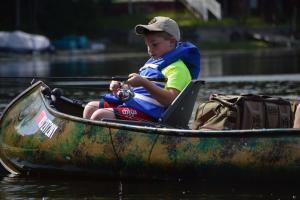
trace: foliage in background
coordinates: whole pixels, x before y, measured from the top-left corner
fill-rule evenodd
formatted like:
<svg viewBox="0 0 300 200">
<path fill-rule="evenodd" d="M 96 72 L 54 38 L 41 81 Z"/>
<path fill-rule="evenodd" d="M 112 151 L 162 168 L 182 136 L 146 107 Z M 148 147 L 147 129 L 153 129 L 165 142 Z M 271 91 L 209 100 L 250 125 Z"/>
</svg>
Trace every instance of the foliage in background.
<svg viewBox="0 0 300 200">
<path fill-rule="evenodd" d="M 19 29 L 30 33 L 37 33 L 45 35 L 51 39 L 57 39 L 66 35 L 84 35 L 93 40 L 109 40 L 111 45 L 120 45 L 127 46 L 126 41 L 128 41 L 128 35 L 133 32 L 134 25 L 141 23 L 146 23 L 152 18 L 159 15 L 168 16 L 176 20 L 181 27 L 189 28 L 190 27 L 217 27 L 245 26 L 252 27 L 266 27 L 274 25 L 265 21 L 263 16 L 255 15 L 256 16 L 249 15 L 241 17 L 225 17 L 220 21 L 213 18 L 206 22 L 197 18 L 190 12 L 182 6 L 180 8 L 176 7 L 169 9 L 164 8 L 160 9 L 151 9 L 145 5 L 133 7 L 132 12 L 126 3 L 120 3 L 121 0 L 3 0 L 0 9 L 0 30 L 11 31 L 17 28 L 16 2 L 20 1 Z M 220 47 L 229 48 L 236 46 L 260 47 L 268 46 L 264 43 L 251 42 L 247 45 L 237 42 L 228 44 L 228 42 L 217 42 L 216 45 Z M 214 42 L 202 42 L 198 44 L 204 48 L 214 48 Z M 283 25 L 288 25 L 289 20 L 282 20 Z"/>
</svg>

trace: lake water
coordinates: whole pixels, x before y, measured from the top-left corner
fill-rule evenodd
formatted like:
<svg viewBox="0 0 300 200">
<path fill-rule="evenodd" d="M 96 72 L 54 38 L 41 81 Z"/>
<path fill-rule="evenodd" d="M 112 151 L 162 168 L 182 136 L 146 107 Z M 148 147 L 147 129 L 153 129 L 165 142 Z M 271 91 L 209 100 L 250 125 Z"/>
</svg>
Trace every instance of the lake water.
<svg viewBox="0 0 300 200">
<path fill-rule="evenodd" d="M 222 176 L 219 183 L 187 182 L 141 182 L 114 180 L 87 180 L 58 177 L 45 178 L 39 177 L 13 177 L 0 168 L 0 199 L 134 199 L 205 199 L 209 200 L 250 199 L 300 199 L 300 194 L 297 185 L 277 183 L 267 184 L 254 183 L 245 185 L 241 183 L 223 183 Z M 300 100 L 300 51 L 288 49 L 272 49 L 274 50 L 244 51 L 202 52 L 201 64 L 202 68 L 200 78 L 206 81 L 206 85 L 201 90 L 199 94 L 199 101 L 206 101 L 211 93 L 235 94 L 242 93 L 252 93 L 283 97 L 292 100 Z M 18 94 L 30 85 L 31 80 L 23 77 L 76 77 L 89 76 L 109 77 L 119 75 L 126 75 L 131 72 L 136 72 L 146 59 L 146 55 L 142 53 L 124 53 L 122 54 L 86 55 L 61 55 L 47 56 L 36 55 L 32 56 L 0 55 L 0 72 L 1 76 L 0 83 L 0 112 Z M 107 87 L 107 82 L 68 81 L 62 80 L 56 81 L 45 79 L 46 83 L 53 87 L 62 87 L 66 96 L 87 100 L 97 99 L 101 91 Z"/>
</svg>

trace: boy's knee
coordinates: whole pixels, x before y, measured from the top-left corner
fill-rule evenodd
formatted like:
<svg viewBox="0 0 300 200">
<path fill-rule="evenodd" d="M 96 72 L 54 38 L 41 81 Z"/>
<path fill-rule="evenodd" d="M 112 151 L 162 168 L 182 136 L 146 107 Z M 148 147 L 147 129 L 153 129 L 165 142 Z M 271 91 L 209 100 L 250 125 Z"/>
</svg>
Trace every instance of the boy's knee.
<svg viewBox="0 0 300 200">
<path fill-rule="evenodd" d="M 87 104 L 86 105 L 84 108 L 83 114 L 83 118 L 90 118 L 94 112 L 98 109 L 99 109 L 98 105 L 99 103 L 92 101 L 94 102 L 90 102 Z"/>
<path fill-rule="evenodd" d="M 292 127 L 296 128 L 300 128 L 300 104 L 298 104 L 296 108 L 295 115 L 294 126 Z"/>
<path fill-rule="evenodd" d="M 100 120 L 104 118 L 115 119 L 115 115 L 112 109 L 99 109 L 97 110 L 92 114 L 91 119 L 94 120 Z"/>
</svg>

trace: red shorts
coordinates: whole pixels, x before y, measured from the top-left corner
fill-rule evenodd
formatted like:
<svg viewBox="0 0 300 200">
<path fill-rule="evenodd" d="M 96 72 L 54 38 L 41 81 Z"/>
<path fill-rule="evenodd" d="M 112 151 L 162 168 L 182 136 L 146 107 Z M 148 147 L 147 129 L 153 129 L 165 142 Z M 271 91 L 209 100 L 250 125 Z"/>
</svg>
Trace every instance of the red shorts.
<svg viewBox="0 0 300 200">
<path fill-rule="evenodd" d="M 155 122 L 156 120 L 142 112 L 133 108 L 128 107 L 119 105 L 105 101 L 106 100 L 101 100 L 99 106 L 99 108 L 113 108 L 114 112 L 115 115 L 117 119 L 126 120 L 146 121 L 150 121 Z"/>
</svg>

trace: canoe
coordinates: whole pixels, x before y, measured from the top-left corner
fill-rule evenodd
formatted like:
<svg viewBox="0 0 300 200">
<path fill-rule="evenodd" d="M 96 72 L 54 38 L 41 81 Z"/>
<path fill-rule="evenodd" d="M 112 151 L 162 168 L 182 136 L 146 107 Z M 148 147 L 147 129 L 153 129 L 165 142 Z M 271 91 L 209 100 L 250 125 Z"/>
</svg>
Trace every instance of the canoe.
<svg viewBox="0 0 300 200">
<path fill-rule="evenodd" d="M 131 123 L 122 120 L 108 121 L 94 121 L 81 118 L 82 108 L 78 103 L 60 99 L 56 104 L 41 91 L 46 87 L 45 83 L 38 81 L 31 86 L 13 100 L 4 110 L 0 123 L 0 152 L 1 164 L 12 174 L 69 174 L 73 176 L 88 176 L 104 178 L 181 180 L 185 179 L 202 180 L 286 180 L 298 180 L 300 176 L 300 129 L 263 129 L 241 130 L 195 130 L 174 128 L 157 124 Z"/>
</svg>

